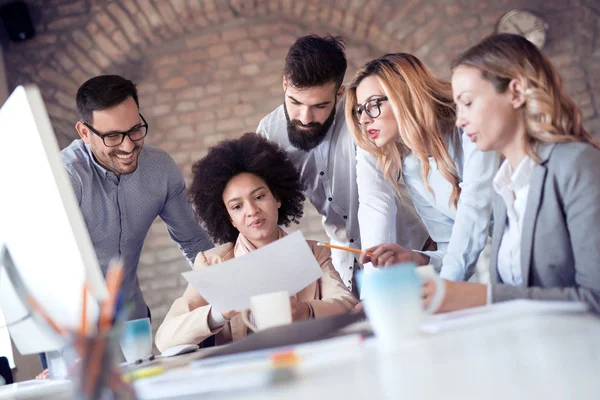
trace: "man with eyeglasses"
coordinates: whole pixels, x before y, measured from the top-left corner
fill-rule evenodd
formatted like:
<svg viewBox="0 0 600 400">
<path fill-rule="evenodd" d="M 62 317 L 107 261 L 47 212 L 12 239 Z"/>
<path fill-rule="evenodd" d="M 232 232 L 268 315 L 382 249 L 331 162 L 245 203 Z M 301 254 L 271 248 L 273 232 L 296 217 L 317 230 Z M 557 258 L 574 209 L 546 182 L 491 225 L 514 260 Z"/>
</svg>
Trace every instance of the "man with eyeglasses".
<svg viewBox="0 0 600 400">
<path fill-rule="evenodd" d="M 177 243 L 187 259 L 192 264 L 198 252 L 210 249 L 213 245 L 207 234 L 199 225 L 189 202 L 184 180 L 176 164 L 164 150 L 143 143 L 148 131 L 148 124 L 139 111 L 137 89 L 131 81 L 117 75 L 106 75 L 93 78 L 84 83 L 77 92 L 76 102 L 80 120 L 75 127 L 81 139 L 75 140 L 61 152 L 61 158 L 70 178 L 103 272 L 107 271 L 111 258 L 122 257 L 125 270 L 122 287 L 126 300 L 136 305 L 129 319 L 136 319 L 150 316 L 139 285 L 137 270 L 143 243 L 154 220 L 159 216 L 166 224 L 171 238 Z"/>
<path fill-rule="evenodd" d="M 345 88 L 342 84 L 347 66 L 344 50 L 344 42 L 341 37 L 308 35 L 300 38 L 291 46 L 286 57 L 283 76 L 284 103 L 260 121 L 257 131 L 284 148 L 298 169 L 306 186 L 305 194 L 323 217 L 323 226 L 332 244 L 359 249 L 383 243 L 398 243 L 408 248 L 424 248 L 428 235 L 409 198 L 397 202 L 393 186 L 389 188 L 389 193 L 376 193 L 369 199 L 361 199 L 359 207 L 358 186 L 366 180 L 385 179 L 377 167 L 374 158 L 356 146 L 347 128 L 344 114 Z M 353 253 L 332 249 L 332 261 L 346 286 L 357 293 L 353 278 L 355 269 L 359 267 Z M 381 215 L 375 202 L 396 202 L 397 215 Z M 382 218 L 391 218 L 397 221 L 395 231 L 383 231 L 376 221 Z"/>
</svg>

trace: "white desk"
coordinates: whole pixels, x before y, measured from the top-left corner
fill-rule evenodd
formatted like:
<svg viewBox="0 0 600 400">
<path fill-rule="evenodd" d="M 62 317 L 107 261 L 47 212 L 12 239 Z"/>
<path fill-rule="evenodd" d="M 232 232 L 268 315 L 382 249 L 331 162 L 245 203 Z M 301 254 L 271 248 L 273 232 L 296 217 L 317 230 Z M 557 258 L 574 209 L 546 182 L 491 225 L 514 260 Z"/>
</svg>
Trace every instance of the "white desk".
<svg viewBox="0 0 600 400">
<path fill-rule="evenodd" d="M 375 346 L 374 341 L 369 341 L 352 356 L 343 357 L 338 361 L 304 368 L 297 379 L 285 384 L 240 392 L 223 392 L 200 395 L 204 399 L 345 399 L 483 399 L 498 400 L 521 399 L 600 399 L 600 318 L 589 314 L 566 315 L 528 315 L 419 338 L 395 353 L 382 353 Z"/>
</svg>

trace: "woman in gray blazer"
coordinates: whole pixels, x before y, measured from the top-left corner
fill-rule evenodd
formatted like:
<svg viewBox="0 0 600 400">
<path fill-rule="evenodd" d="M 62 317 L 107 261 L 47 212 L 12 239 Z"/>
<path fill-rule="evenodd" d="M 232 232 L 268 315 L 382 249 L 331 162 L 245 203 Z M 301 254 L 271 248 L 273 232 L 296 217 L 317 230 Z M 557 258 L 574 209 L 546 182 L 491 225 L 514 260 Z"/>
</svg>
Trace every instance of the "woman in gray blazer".
<svg viewBox="0 0 600 400">
<path fill-rule="evenodd" d="M 463 129 L 480 151 L 497 151 L 506 159 L 494 179 L 493 211 L 495 224 L 492 237 L 491 285 L 445 281 L 446 295 L 440 311 L 448 311 L 519 298 L 544 300 L 585 301 L 595 312 L 600 313 L 600 175 L 600 144 L 583 128 L 580 110 L 564 90 L 560 77 L 546 57 L 529 41 L 519 36 L 504 34 L 490 37 L 463 53 L 454 63 L 452 82 L 453 95 L 457 105 L 457 126 Z M 429 301 L 436 285 L 430 280 L 424 287 L 425 303 Z"/>
</svg>

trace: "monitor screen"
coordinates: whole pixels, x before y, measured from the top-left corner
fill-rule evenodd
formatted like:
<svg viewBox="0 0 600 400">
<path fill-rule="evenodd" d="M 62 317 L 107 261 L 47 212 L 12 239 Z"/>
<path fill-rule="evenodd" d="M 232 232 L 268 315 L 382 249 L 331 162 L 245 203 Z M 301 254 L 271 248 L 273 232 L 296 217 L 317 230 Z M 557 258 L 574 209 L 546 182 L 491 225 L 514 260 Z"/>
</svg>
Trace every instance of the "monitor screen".
<svg viewBox="0 0 600 400">
<path fill-rule="evenodd" d="M 80 324 L 84 280 L 89 284 L 93 298 L 102 299 L 106 294 L 103 276 L 69 178 L 60 160 L 59 148 L 39 90 L 34 86 L 18 86 L 0 110 L 0 239 L 6 247 L 26 288 L 56 322 L 69 329 L 76 329 Z M 24 318 L 28 312 L 4 270 L 0 270 L 0 303 L 12 338 L 21 355 L 56 350 L 64 344 L 60 339 L 32 318 Z M 90 322 L 98 316 L 97 302 L 87 301 L 89 307 L 87 315 Z"/>
</svg>

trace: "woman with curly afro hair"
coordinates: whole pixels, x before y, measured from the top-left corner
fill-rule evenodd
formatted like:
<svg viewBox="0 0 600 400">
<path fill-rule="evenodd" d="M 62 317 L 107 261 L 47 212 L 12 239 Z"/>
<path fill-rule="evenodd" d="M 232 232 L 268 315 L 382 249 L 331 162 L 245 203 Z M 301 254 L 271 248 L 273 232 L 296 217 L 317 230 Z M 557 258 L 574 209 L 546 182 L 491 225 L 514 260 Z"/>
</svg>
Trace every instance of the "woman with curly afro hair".
<svg viewBox="0 0 600 400">
<path fill-rule="evenodd" d="M 212 249 L 198 254 L 193 268 L 201 268 L 221 263 L 246 254 L 284 237 L 286 233 L 280 226 L 289 226 L 292 222 L 296 223 L 303 214 L 303 185 L 299 174 L 285 152 L 277 145 L 254 133 L 246 133 L 239 139 L 222 141 L 210 150 L 206 156 L 192 165 L 193 181 L 189 190 L 191 199 L 198 216 L 215 242 L 222 244 Z M 215 334 L 215 344 L 223 344 L 246 336 L 247 329 L 238 310 L 216 310 L 189 284 L 182 297 L 175 301 L 156 334 L 156 345 L 160 351 L 180 344 L 199 343 Z M 357 304 L 357 300 L 342 282 L 332 263 L 329 250 L 309 240 L 308 243 L 323 272 L 323 277 L 291 297 L 293 320 L 301 320 L 347 313 Z"/>
</svg>

